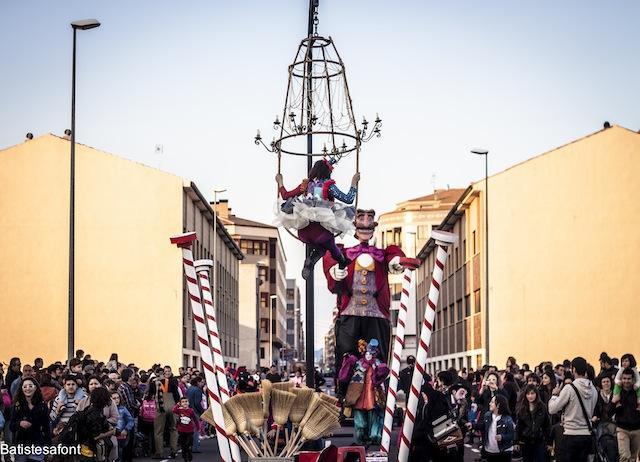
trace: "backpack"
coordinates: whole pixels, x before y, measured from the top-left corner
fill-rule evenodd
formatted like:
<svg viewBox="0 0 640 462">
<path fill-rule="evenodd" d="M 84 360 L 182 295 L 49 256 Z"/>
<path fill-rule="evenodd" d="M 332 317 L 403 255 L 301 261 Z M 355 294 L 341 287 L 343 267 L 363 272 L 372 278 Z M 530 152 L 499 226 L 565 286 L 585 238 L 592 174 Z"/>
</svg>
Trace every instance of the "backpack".
<svg viewBox="0 0 640 462">
<path fill-rule="evenodd" d="M 157 409 L 155 400 L 143 400 L 142 404 L 141 409 L 140 415 L 143 421 L 148 422 L 153 422 L 156 417 Z"/>
<path fill-rule="evenodd" d="M 78 425 L 80 418 L 86 412 L 86 408 L 85 410 L 74 413 L 67 422 L 58 436 L 57 440 L 57 444 L 61 444 L 66 446 L 70 446 L 78 444 L 78 431 L 79 425 Z"/>
</svg>

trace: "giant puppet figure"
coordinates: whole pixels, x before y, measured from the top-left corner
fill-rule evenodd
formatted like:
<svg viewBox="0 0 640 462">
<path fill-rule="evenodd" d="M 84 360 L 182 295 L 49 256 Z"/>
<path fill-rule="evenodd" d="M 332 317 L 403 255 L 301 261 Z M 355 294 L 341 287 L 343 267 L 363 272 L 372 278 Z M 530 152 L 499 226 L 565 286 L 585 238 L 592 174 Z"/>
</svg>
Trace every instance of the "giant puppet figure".
<svg viewBox="0 0 640 462">
<path fill-rule="evenodd" d="M 339 262 L 328 252 L 323 256 L 323 266 L 329 290 L 337 296 L 338 316 L 335 327 L 336 344 L 335 349 L 336 371 L 340 370 L 342 359 L 345 354 L 358 354 L 358 339 L 364 339 L 367 343 L 372 339 L 378 339 L 381 357 L 385 362 L 388 356 L 391 331 L 390 320 L 390 293 L 388 275 L 401 273 L 405 269 L 416 269 L 420 260 L 413 258 L 407 258 L 398 246 L 390 245 L 383 249 L 370 244 L 377 224 L 375 220 L 375 210 L 357 209 L 355 219 L 355 236 L 360 242 L 356 247 L 340 248 L 349 265 L 342 269 Z M 338 392 L 344 391 L 344 387 L 337 388 Z"/>
</svg>

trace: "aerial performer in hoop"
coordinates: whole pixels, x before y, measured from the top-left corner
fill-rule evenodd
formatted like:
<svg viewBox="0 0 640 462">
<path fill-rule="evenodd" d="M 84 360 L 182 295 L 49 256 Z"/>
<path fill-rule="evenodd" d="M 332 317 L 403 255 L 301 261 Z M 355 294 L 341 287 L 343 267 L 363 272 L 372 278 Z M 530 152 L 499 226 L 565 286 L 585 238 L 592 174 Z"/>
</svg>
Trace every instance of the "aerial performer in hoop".
<svg viewBox="0 0 640 462">
<path fill-rule="evenodd" d="M 354 231 L 355 206 L 350 205 L 355 202 L 360 174 L 356 173 L 353 177 L 350 188 L 346 194 L 340 190 L 331 178 L 333 167 L 337 161 L 333 158 L 324 158 L 315 162 L 308 175 L 297 187 L 290 191 L 284 187 L 281 173 L 276 174 L 276 180 L 280 197 L 284 202 L 279 203 L 275 223 L 288 229 L 297 229 L 298 238 L 303 242 L 309 245 L 313 248 L 305 260 L 301 276 L 306 280 L 312 275 L 314 266 L 328 251 L 341 269 L 347 267 L 350 261 L 341 251 L 335 241 L 336 236 L 341 236 Z"/>
</svg>

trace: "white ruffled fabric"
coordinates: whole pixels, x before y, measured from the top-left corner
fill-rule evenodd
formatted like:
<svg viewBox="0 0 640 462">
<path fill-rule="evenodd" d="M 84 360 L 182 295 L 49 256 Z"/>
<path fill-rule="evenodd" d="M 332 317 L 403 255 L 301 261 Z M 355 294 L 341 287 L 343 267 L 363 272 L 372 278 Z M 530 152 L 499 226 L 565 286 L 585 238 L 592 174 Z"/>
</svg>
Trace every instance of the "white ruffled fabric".
<svg viewBox="0 0 640 462">
<path fill-rule="evenodd" d="M 305 199 L 293 199 L 293 212 L 289 214 L 282 211 L 281 206 L 284 202 L 280 201 L 276 204 L 274 225 L 281 226 L 286 228 L 299 230 L 304 228 L 312 222 L 316 222 L 332 233 L 342 236 L 349 233 L 353 233 L 355 229 L 353 222 L 355 211 L 354 207 L 342 203 L 313 199 Z"/>
</svg>

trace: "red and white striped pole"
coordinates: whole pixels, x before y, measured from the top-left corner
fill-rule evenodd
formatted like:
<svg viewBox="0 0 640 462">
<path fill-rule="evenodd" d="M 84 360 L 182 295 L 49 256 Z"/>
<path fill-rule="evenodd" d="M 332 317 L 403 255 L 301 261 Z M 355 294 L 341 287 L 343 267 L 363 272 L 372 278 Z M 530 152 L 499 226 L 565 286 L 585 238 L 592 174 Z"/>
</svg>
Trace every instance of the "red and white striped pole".
<svg viewBox="0 0 640 462">
<path fill-rule="evenodd" d="M 398 458 L 398 462 L 407 462 L 408 460 L 418 403 L 418 399 L 423 382 L 431 336 L 440 289 L 443 278 L 448 246 L 457 242 L 458 238 L 455 234 L 442 231 L 432 231 L 431 236 L 436 242 L 436 255 L 427 304 L 422 325 L 415 366 L 413 374 L 401 438 Z"/>
<path fill-rule="evenodd" d="M 405 326 L 407 315 L 407 306 L 409 302 L 409 292 L 411 287 L 413 271 L 406 269 L 403 274 L 402 289 L 395 336 L 393 348 L 390 377 L 387 395 L 383 430 L 381 444 L 381 450 L 388 454 L 389 453 L 393 420 L 395 410 L 397 395 L 401 357 L 405 342 Z"/>
<path fill-rule="evenodd" d="M 209 337 L 220 394 L 221 402 L 224 403 L 230 398 L 230 394 L 225 369 L 216 317 L 216 311 L 214 306 L 209 277 L 209 269 L 213 267 L 213 261 L 208 259 L 194 261 L 195 268 L 198 275 L 209 333 Z M 229 442 L 233 459 L 234 462 L 241 462 L 241 456 L 239 447 L 232 435 L 229 435 Z"/>
<path fill-rule="evenodd" d="M 193 261 L 191 246 L 197 237 L 195 231 L 175 236 L 170 238 L 171 243 L 176 245 L 182 249 L 182 260 L 195 327 L 199 342 L 199 348 L 209 396 L 211 400 L 212 414 L 214 419 L 221 460 L 225 462 L 232 462 L 229 442 L 225 430 L 224 419 L 215 371 L 212 366 L 213 362 L 208 333 L 205 325 L 203 309 L 200 296 L 200 291 Z"/>
</svg>

